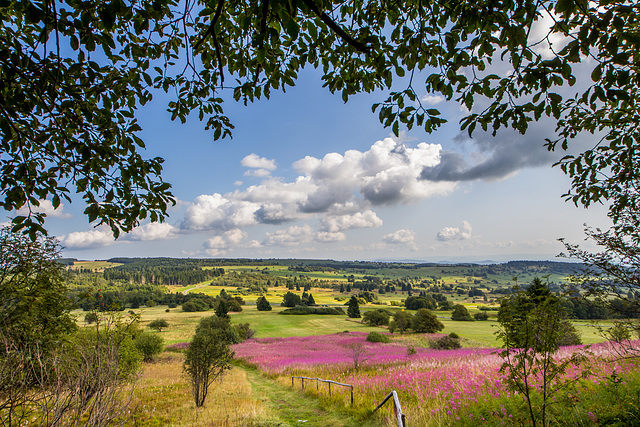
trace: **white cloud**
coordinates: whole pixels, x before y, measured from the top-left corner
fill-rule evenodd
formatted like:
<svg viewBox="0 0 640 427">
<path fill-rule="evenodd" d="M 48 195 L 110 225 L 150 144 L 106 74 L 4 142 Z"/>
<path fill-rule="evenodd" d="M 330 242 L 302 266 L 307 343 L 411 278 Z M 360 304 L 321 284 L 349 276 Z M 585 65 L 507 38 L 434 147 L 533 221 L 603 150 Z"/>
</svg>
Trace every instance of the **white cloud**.
<svg viewBox="0 0 640 427">
<path fill-rule="evenodd" d="M 100 247 L 112 245 L 116 241 L 113 237 L 112 232 L 108 227 L 104 226 L 105 227 L 99 227 L 91 230 L 79 232 L 73 232 L 61 237 L 61 241 L 62 245 L 70 249 L 83 249 Z"/>
<path fill-rule="evenodd" d="M 383 236 L 383 240 L 388 243 L 395 244 L 404 244 L 413 243 L 415 239 L 415 235 L 414 231 L 405 229 L 400 229 L 393 233 L 388 234 Z"/>
<path fill-rule="evenodd" d="M 295 162 L 294 166 L 301 175 L 290 181 L 272 176 L 258 184 L 222 195 L 218 193 L 198 196 L 186 210 L 181 228 L 189 230 L 213 230 L 220 231 L 261 224 L 278 224 L 320 216 L 322 231 L 334 233 L 356 228 L 377 227 L 383 223 L 370 208 L 376 205 L 393 205 L 412 202 L 431 196 L 450 193 L 456 187 L 456 182 L 434 182 L 422 179 L 421 174 L 424 168 L 437 165 L 440 161 L 441 145 L 420 143 L 414 149 L 390 137 L 372 145 L 368 151 L 348 150 L 344 154 L 328 153 L 321 159 L 309 156 Z M 275 162 L 253 155 L 243 158 L 243 164 L 261 169 L 275 168 Z M 274 235 L 266 242 L 281 238 Z"/>
<path fill-rule="evenodd" d="M 63 211 L 64 207 L 64 204 L 60 204 L 57 209 L 54 208 L 52 202 L 49 200 L 39 200 L 39 206 L 31 205 L 31 210 L 26 204 L 18 210 L 17 209 L 16 214 L 24 216 L 29 215 L 30 211 L 33 213 L 40 213 L 44 214 L 48 217 L 52 217 L 64 219 L 73 217 L 72 215 Z"/>
<path fill-rule="evenodd" d="M 268 171 L 272 171 L 277 168 L 275 160 L 268 159 L 261 157 L 254 153 L 253 153 L 243 158 L 241 162 L 242 166 L 249 168 L 256 169 L 263 169 Z"/>
<path fill-rule="evenodd" d="M 125 235 L 121 235 L 122 240 L 145 241 L 162 240 L 175 238 L 177 229 L 173 226 L 167 223 L 149 223 L 142 226 L 137 227 Z"/>
<path fill-rule="evenodd" d="M 348 215 L 334 216 L 323 219 L 321 225 L 322 229 L 331 232 L 336 232 L 348 230 L 356 228 L 372 228 L 381 226 L 383 222 L 376 214 L 376 213 L 370 210 L 367 210 L 363 212 L 358 212 L 352 215 Z"/>
<path fill-rule="evenodd" d="M 254 214 L 260 206 L 253 203 L 230 199 L 217 193 L 212 195 L 204 195 L 198 196 L 185 212 L 185 217 L 181 227 L 193 230 L 224 229 L 231 229 L 241 226 L 245 226 L 257 224 Z"/>
<path fill-rule="evenodd" d="M 436 240 L 442 241 L 461 240 L 465 240 L 471 238 L 472 228 L 471 224 L 467 221 L 463 221 L 463 227 L 446 227 L 442 229 L 438 232 L 436 236 Z"/>
<path fill-rule="evenodd" d="M 314 230 L 308 225 L 304 225 L 302 226 L 292 226 L 285 229 L 278 230 L 273 233 L 266 233 L 263 245 L 268 246 L 292 246 L 310 242 L 314 236 Z"/>
<path fill-rule="evenodd" d="M 211 256 L 217 256 L 226 254 L 228 250 L 232 250 L 241 245 L 247 239 L 248 235 L 246 232 L 239 229 L 234 229 L 225 232 L 221 235 L 215 236 L 205 241 L 203 245 L 205 249 L 205 252 Z M 249 245 L 251 247 L 253 244 L 253 240 Z"/>
<path fill-rule="evenodd" d="M 321 231 L 316 234 L 315 240 L 319 242 L 325 243 L 342 241 L 346 241 L 346 235 L 341 232 L 329 232 Z"/>
<path fill-rule="evenodd" d="M 431 105 L 435 105 L 440 103 L 444 101 L 445 100 L 444 96 L 440 95 L 432 94 L 427 94 L 421 98 L 421 101 L 426 104 Z"/>
<path fill-rule="evenodd" d="M 270 176 L 271 172 L 269 170 L 260 168 L 262 169 L 253 169 L 249 170 L 244 173 L 245 176 L 250 176 L 262 178 L 269 176 Z"/>
</svg>

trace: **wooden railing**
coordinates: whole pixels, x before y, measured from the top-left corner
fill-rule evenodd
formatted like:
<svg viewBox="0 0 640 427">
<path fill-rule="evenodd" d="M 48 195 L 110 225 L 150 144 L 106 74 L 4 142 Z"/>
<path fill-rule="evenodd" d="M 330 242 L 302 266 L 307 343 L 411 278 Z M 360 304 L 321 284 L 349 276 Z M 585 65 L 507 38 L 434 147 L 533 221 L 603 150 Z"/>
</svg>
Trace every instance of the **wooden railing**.
<svg viewBox="0 0 640 427">
<path fill-rule="evenodd" d="M 374 412 L 384 405 L 388 400 L 392 398 L 394 406 L 394 414 L 396 415 L 398 427 L 406 427 L 406 423 L 405 416 L 402 412 L 402 409 L 395 389 L 388 394 L 385 398 L 374 410 Z"/>
<path fill-rule="evenodd" d="M 353 406 L 354 400 L 353 385 L 341 383 L 329 380 L 325 380 L 317 378 L 302 377 L 296 376 L 292 376 L 292 388 L 294 385 L 294 379 L 301 379 L 302 385 L 303 390 L 305 383 L 304 385 L 305 380 L 312 381 L 316 381 L 316 389 L 319 390 L 319 382 L 328 383 L 329 396 L 331 396 L 331 384 L 339 386 L 346 387 L 350 388 L 350 400 L 351 406 Z"/>
</svg>

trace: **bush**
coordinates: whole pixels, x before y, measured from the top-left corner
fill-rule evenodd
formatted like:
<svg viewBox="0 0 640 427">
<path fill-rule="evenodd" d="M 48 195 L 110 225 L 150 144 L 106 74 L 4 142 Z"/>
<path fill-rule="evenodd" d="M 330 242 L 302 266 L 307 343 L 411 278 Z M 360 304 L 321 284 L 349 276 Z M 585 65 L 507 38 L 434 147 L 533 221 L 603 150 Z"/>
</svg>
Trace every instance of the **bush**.
<svg viewBox="0 0 640 427">
<path fill-rule="evenodd" d="M 367 335 L 366 340 L 367 342 L 378 343 L 387 343 L 391 342 L 391 341 L 388 337 L 377 332 L 372 332 Z"/>
<path fill-rule="evenodd" d="M 182 310 L 186 312 L 196 312 L 207 311 L 210 309 L 209 305 L 205 302 L 199 299 L 191 299 L 182 304 Z"/>
<path fill-rule="evenodd" d="M 241 324 L 233 325 L 238 335 L 240 343 L 241 342 L 242 342 L 253 337 L 254 336 L 256 331 L 250 328 L 250 324 L 249 323 L 245 323 Z"/>
<path fill-rule="evenodd" d="M 257 310 L 260 311 L 271 311 L 272 307 L 268 301 L 265 296 L 260 296 L 257 300 L 256 304 L 257 306 Z"/>
<path fill-rule="evenodd" d="M 389 313 L 383 309 L 378 309 L 376 310 L 371 310 L 364 313 L 363 318 L 363 322 L 368 324 L 372 326 L 388 325 L 390 317 Z"/>
<path fill-rule="evenodd" d="M 98 315 L 98 314 L 94 312 L 89 312 L 91 313 L 87 313 L 84 317 L 84 321 L 88 324 L 91 324 L 98 321 L 99 320 Z"/>
<path fill-rule="evenodd" d="M 462 348 L 461 347 L 460 339 L 458 338 L 451 337 L 451 335 L 447 335 L 437 339 L 429 341 L 429 348 L 433 349 L 442 350 L 450 350 Z"/>
<path fill-rule="evenodd" d="M 478 321 L 484 321 L 488 320 L 489 315 L 485 312 L 478 312 L 473 315 L 474 319 Z"/>
<path fill-rule="evenodd" d="M 469 313 L 466 307 L 460 304 L 456 304 L 452 313 L 451 319 L 455 321 L 472 321 L 474 320 Z"/>
<path fill-rule="evenodd" d="M 418 310 L 416 314 L 412 318 L 412 328 L 415 332 L 424 333 L 434 333 L 439 331 L 443 329 L 444 325 L 438 320 L 436 316 L 426 309 L 423 308 Z"/>
<path fill-rule="evenodd" d="M 315 307 L 301 306 L 299 307 L 291 308 L 283 310 L 278 314 L 289 315 L 306 315 L 310 314 L 329 315 L 344 315 L 345 313 L 343 309 L 339 307 Z"/>
<path fill-rule="evenodd" d="M 151 321 L 148 326 L 151 329 L 158 330 L 156 331 L 161 332 L 163 328 L 168 328 L 169 326 L 168 322 L 164 319 L 158 319 Z"/>
<path fill-rule="evenodd" d="M 185 359 L 183 369 L 189 378 L 196 407 L 202 407 L 207 395 L 210 384 L 231 367 L 230 363 L 234 354 L 230 347 L 233 343 L 237 334 L 226 319 L 213 316 L 201 319 L 191 342 L 185 352 Z"/>
<path fill-rule="evenodd" d="M 136 337 L 134 342 L 135 346 L 142 355 L 145 362 L 149 362 L 153 360 L 155 356 L 162 352 L 164 348 L 164 339 L 157 334 L 144 332 L 140 334 Z"/>
</svg>

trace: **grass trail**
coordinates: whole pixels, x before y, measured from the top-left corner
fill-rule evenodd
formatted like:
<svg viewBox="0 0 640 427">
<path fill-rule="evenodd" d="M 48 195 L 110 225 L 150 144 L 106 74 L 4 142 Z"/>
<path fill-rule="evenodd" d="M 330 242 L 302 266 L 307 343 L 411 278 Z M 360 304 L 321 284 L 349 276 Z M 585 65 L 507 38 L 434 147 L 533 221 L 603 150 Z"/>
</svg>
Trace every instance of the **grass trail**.
<svg viewBox="0 0 640 427">
<path fill-rule="evenodd" d="M 246 371 L 248 380 L 251 385 L 254 398 L 269 407 L 269 412 L 277 416 L 282 423 L 280 426 L 331 427 L 377 427 L 385 424 L 374 417 L 369 420 L 357 420 L 346 414 L 326 408 L 320 400 L 306 395 L 300 390 L 284 386 L 262 375 L 253 369 L 248 368 Z"/>
</svg>

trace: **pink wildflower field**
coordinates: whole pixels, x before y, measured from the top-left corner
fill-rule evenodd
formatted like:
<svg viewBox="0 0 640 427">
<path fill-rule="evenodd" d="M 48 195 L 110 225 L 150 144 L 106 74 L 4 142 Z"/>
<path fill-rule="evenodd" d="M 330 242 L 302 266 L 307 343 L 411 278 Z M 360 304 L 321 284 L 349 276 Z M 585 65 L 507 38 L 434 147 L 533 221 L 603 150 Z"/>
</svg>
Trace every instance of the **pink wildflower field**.
<svg viewBox="0 0 640 427">
<path fill-rule="evenodd" d="M 432 422 L 436 420 L 471 418 L 476 416 L 470 409 L 474 404 L 491 399 L 509 398 L 512 394 L 507 388 L 499 370 L 503 362 L 496 348 L 465 348 L 454 350 L 435 350 L 416 347 L 410 351 L 406 344 L 398 342 L 384 343 L 369 343 L 365 341 L 366 334 L 352 332 L 320 336 L 253 339 L 234 346 L 236 357 L 270 375 L 278 377 L 285 383 L 291 384 L 291 376 L 319 377 L 353 385 L 358 400 L 366 405 L 375 405 L 392 390 L 396 390 L 412 419 Z M 614 372 L 620 374 L 626 370 L 637 368 L 633 364 L 612 362 L 614 354 L 610 345 L 600 344 L 591 346 L 588 367 L 572 368 L 567 371 L 567 378 L 578 378 L 583 369 L 591 369 L 587 380 L 596 383 L 603 381 Z M 364 362 L 358 371 L 354 369 L 353 354 L 349 347 L 359 343 L 364 349 Z M 563 358 L 583 349 L 583 346 L 561 348 L 556 357 Z M 508 420 L 509 415 L 503 407 L 498 415 Z"/>
</svg>

